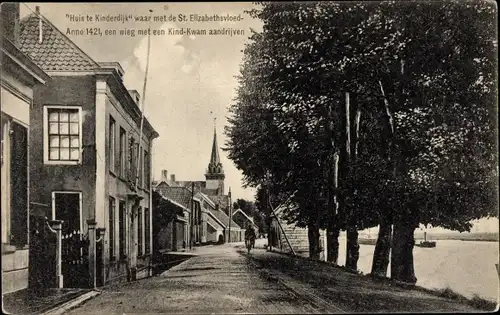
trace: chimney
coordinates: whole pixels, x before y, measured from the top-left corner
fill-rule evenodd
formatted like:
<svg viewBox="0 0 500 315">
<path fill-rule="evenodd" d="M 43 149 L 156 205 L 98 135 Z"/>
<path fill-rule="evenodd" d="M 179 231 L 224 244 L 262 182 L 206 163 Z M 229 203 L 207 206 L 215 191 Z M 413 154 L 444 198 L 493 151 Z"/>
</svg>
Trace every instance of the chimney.
<svg viewBox="0 0 500 315">
<path fill-rule="evenodd" d="M 167 181 L 168 179 L 168 171 L 166 170 L 162 170 L 161 173 L 161 179 L 159 180 L 163 181 Z"/>
<path fill-rule="evenodd" d="M 171 174 L 171 181 L 175 182 L 175 174 Z"/>
<path fill-rule="evenodd" d="M 140 97 L 140 95 L 138 91 L 136 90 L 128 90 L 128 91 L 132 98 L 136 103 L 138 105 L 139 105 Z"/>
<path fill-rule="evenodd" d="M 42 43 L 43 41 L 43 23 L 42 18 L 40 12 L 40 7 L 38 6 L 36 6 L 36 14 L 38 15 L 39 19 L 39 43 Z"/>
<path fill-rule="evenodd" d="M 1 33 L 17 47 L 19 47 L 20 25 L 19 27 L 20 15 L 20 3 L 5 2 L 1 4 L 0 9 Z"/>
</svg>

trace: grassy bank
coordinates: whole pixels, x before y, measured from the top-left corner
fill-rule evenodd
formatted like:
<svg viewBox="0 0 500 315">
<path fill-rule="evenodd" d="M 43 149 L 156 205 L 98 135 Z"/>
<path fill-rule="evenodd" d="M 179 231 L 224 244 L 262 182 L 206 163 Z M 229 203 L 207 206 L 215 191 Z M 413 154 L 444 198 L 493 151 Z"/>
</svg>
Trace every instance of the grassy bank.
<svg viewBox="0 0 500 315">
<path fill-rule="evenodd" d="M 429 289 L 417 286 L 415 289 L 421 291 L 432 294 L 437 296 L 451 299 L 471 306 L 478 309 L 486 311 L 494 311 L 498 308 L 498 303 L 481 297 L 475 294 L 472 298 L 468 298 L 454 291 L 448 287 L 441 289 Z"/>
<path fill-rule="evenodd" d="M 294 255 L 290 253 L 273 250 L 273 252 L 298 259 L 317 263 L 320 265 L 325 265 L 349 274 L 356 277 L 356 273 L 360 278 L 369 279 L 373 284 L 377 283 L 388 289 L 385 290 L 394 290 L 397 286 L 398 290 L 403 290 L 411 294 L 411 291 L 416 292 L 414 291 L 425 293 L 433 296 L 451 300 L 459 304 L 466 305 L 478 310 L 491 312 L 497 309 L 497 302 L 486 299 L 474 294 L 473 298 L 468 298 L 460 294 L 455 292 L 449 288 L 441 289 L 430 289 L 414 285 L 411 285 L 395 281 L 389 278 L 382 278 L 374 279 L 368 274 L 364 274 L 358 271 L 349 270 L 343 266 L 335 266 L 328 262 L 322 261 L 313 261 L 307 257 Z"/>
<path fill-rule="evenodd" d="M 380 278 L 373 281 L 379 282 L 383 282 L 390 285 L 394 284 L 400 287 L 407 288 L 410 290 L 414 290 L 422 292 L 436 296 L 453 300 L 459 303 L 468 305 L 477 309 L 485 311 L 495 311 L 498 306 L 497 302 L 483 298 L 476 294 L 475 293 L 471 299 L 454 291 L 449 287 L 437 289 L 433 289 L 425 288 L 420 286 L 408 284 L 403 283 L 394 281 L 389 278 Z M 366 274 L 365 277 L 373 277 L 369 274 Z M 344 267 L 340 267 L 344 269 Z"/>
</svg>

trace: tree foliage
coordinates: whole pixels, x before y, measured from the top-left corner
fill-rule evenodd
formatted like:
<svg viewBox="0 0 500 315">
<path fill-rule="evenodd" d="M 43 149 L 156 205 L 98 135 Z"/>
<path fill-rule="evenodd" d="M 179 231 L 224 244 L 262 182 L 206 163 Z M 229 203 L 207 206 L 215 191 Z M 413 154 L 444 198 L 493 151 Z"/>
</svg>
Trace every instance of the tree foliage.
<svg viewBox="0 0 500 315">
<path fill-rule="evenodd" d="M 330 175 L 333 154 L 343 146 L 344 93 L 350 92 L 355 107 L 360 113 L 356 161 L 343 165 L 342 188 L 339 192 L 343 196 L 347 207 L 354 210 L 358 228 L 367 228 L 379 224 L 383 215 L 412 229 L 420 223 L 462 231 L 470 230 L 470 221 L 481 217 L 498 216 L 497 184 L 498 180 L 497 131 L 497 72 L 496 5 L 485 1 L 402 1 L 369 2 L 262 3 L 249 13 L 263 22 L 263 30 L 259 33 L 254 32 L 245 48 L 237 96 L 230 108 L 231 115 L 227 129 L 229 156 L 243 173 L 247 185 L 261 187 L 260 198 L 266 192 L 281 201 L 289 198 L 299 206 L 285 213 L 290 220 L 300 226 L 307 226 L 316 220 L 322 229 L 331 217 L 326 193 L 331 185 Z"/>
</svg>

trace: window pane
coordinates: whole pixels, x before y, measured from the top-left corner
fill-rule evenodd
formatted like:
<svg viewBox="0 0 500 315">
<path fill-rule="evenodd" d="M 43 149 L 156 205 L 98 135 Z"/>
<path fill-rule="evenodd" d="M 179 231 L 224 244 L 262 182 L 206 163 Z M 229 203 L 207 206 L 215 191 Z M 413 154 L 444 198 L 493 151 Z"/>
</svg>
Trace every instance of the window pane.
<svg viewBox="0 0 500 315">
<path fill-rule="evenodd" d="M 71 153 L 70 151 L 71 157 L 70 156 L 71 160 L 78 160 L 79 158 L 79 154 L 80 150 L 78 149 L 71 149 Z"/>
<path fill-rule="evenodd" d="M 69 128 L 68 123 L 60 123 L 59 126 L 59 133 L 62 134 L 68 134 L 69 132 Z"/>
<path fill-rule="evenodd" d="M 69 140 L 70 140 L 69 136 L 61 136 L 61 140 L 60 145 L 61 147 L 68 148 L 69 146 L 69 142 L 70 144 Z"/>
<path fill-rule="evenodd" d="M 71 136 L 71 145 L 69 145 L 73 148 L 79 148 L 79 137 L 77 136 Z"/>
<path fill-rule="evenodd" d="M 73 122 L 78 122 L 79 120 L 79 118 L 78 111 L 72 111 L 70 114 L 70 121 Z"/>
<path fill-rule="evenodd" d="M 59 147 L 60 143 L 59 140 L 59 136 L 50 136 L 50 147 Z"/>
<path fill-rule="evenodd" d="M 79 124 L 77 123 L 71 123 L 70 126 L 70 133 L 73 134 L 79 134 Z"/>
<path fill-rule="evenodd" d="M 52 122 L 58 122 L 59 118 L 59 115 L 57 111 L 55 110 L 49 110 L 49 121 Z"/>
<path fill-rule="evenodd" d="M 68 111 L 62 110 L 60 113 L 60 122 L 68 122 L 69 120 L 69 115 Z"/>
<path fill-rule="evenodd" d="M 60 149 L 60 159 L 63 160 L 69 160 L 70 158 L 69 153 L 69 149 L 65 148 L 61 148 L 63 149 Z"/>
<path fill-rule="evenodd" d="M 50 150 L 49 157 L 51 160 L 55 160 L 59 159 L 59 149 L 55 148 L 51 148 Z"/>
<path fill-rule="evenodd" d="M 56 123 L 50 123 L 49 126 L 49 133 L 52 134 L 57 134 L 59 133 L 58 131 L 59 127 L 58 125 L 60 124 Z"/>
</svg>

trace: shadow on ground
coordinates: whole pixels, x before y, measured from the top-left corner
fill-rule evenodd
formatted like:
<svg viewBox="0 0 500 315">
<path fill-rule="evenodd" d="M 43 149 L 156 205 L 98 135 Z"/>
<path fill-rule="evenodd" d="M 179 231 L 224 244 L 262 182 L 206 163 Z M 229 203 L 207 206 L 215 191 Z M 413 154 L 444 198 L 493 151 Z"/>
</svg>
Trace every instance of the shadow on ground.
<svg viewBox="0 0 500 315">
<path fill-rule="evenodd" d="M 153 273 L 154 276 L 159 275 L 171 268 L 191 258 L 196 256 L 195 254 L 181 253 L 183 254 L 164 253 L 158 255 L 154 258 Z"/>
<path fill-rule="evenodd" d="M 238 249 L 237 252 L 255 262 L 259 269 L 263 269 L 272 275 L 268 280 L 276 281 L 273 272 L 284 275 L 293 279 L 305 287 L 311 288 L 318 297 L 331 302 L 346 310 L 353 312 L 377 312 L 452 311 L 473 311 L 472 308 L 452 300 L 439 297 L 424 293 L 417 290 L 401 288 L 390 283 L 373 282 L 370 278 L 346 272 L 340 268 L 307 259 L 262 251 L 264 250 L 253 251 L 248 254 L 243 250 Z"/>
</svg>

